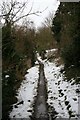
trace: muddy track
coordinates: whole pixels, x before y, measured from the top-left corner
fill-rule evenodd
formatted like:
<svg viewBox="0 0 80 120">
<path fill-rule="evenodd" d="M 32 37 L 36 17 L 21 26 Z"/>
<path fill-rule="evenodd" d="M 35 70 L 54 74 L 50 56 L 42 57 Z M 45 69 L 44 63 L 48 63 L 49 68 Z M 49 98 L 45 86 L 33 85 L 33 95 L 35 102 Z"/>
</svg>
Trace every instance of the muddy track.
<svg viewBox="0 0 80 120">
<path fill-rule="evenodd" d="M 46 102 L 47 100 L 47 92 L 46 81 L 44 73 L 44 66 L 40 61 L 39 66 L 40 64 L 39 71 L 39 80 L 38 84 L 37 97 L 36 97 L 34 109 L 33 120 L 35 119 L 35 120 L 39 119 L 37 120 L 48 120 L 48 107 Z"/>
</svg>

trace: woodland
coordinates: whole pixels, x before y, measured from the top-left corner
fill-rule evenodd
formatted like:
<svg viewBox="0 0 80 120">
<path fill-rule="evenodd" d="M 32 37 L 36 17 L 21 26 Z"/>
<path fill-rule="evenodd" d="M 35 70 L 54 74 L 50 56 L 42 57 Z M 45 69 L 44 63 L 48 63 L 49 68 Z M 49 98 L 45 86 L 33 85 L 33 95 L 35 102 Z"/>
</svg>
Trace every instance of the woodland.
<svg viewBox="0 0 80 120">
<path fill-rule="evenodd" d="M 66 72 L 66 76 L 69 80 L 71 77 L 75 78 L 76 83 L 80 83 L 80 78 L 76 78 L 80 76 L 80 2 L 78 3 L 60 3 L 60 4 L 57 11 L 56 12 L 54 17 L 53 15 L 51 20 L 50 18 L 52 24 L 50 25 L 48 20 L 50 16 L 46 20 L 47 22 L 36 31 L 34 24 L 34 21 L 28 21 L 26 17 L 30 14 L 40 14 L 38 13 L 40 12 L 32 13 L 31 10 L 25 15 L 24 15 L 17 17 L 18 13 L 23 11 L 26 5 L 26 3 L 20 4 L 20 3 L 16 1 L 12 3 L 10 3 L 6 5 L 5 1 L 2 6 L 2 13 L 1 17 L 5 19 L 5 22 L 0 31 L 2 30 L 2 116 L 3 120 L 9 117 L 9 112 L 12 108 L 12 104 L 13 104 L 17 101 L 16 94 L 16 90 L 19 88 L 22 81 L 26 72 L 30 67 L 34 66 L 36 59 L 36 51 L 40 53 L 41 55 L 47 49 L 51 49 L 56 48 L 58 49 L 58 53 L 62 60 L 65 66 L 64 68 Z M 17 22 L 21 19 L 23 20 L 23 24 L 21 25 L 17 24 Z M 9 78 L 4 76 L 9 75 Z M 15 12 L 15 10 L 17 6 L 17 10 Z"/>
</svg>

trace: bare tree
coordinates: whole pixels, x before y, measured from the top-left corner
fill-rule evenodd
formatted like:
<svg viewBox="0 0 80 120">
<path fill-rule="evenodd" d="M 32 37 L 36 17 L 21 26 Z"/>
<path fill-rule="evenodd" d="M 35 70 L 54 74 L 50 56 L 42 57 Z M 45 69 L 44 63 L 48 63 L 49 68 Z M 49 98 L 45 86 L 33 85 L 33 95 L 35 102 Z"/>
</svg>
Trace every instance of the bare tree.
<svg viewBox="0 0 80 120">
<path fill-rule="evenodd" d="M 54 12 L 50 12 L 48 16 L 48 17 L 45 18 L 45 22 L 44 20 L 43 26 L 50 27 L 51 27 L 53 18 L 54 18 Z"/>
<path fill-rule="evenodd" d="M 20 3 L 22 2 L 17 2 L 17 0 L 14 1 L 12 0 L 9 2 L 3 2 L 1 6 L 0 5 L 1 9 L 0 7 L 1 11 L 1 13 L 0 17 L 4 19 L 5 19 L 6 25 L 7 23 L 11 23 L 12 26 L 15 22 L 16 22 L 22 19 L 23 18 L 24 18 L 30 15 L 34 15 L 32 14 L 39 16 L 39 14 L 43 12 L 45 10 L 41 11 L 38 11 L 32 12 L 33 6 L 33 2 L 32 5 L 29 10 L 27 10 L 27 5 L 28 7 L 29 0 L 25 1 L 27 2 Z M 25 11 L 25 8 L 27 12 L 28 11 L 26 14 L 24 11 Z"/>
</svg>

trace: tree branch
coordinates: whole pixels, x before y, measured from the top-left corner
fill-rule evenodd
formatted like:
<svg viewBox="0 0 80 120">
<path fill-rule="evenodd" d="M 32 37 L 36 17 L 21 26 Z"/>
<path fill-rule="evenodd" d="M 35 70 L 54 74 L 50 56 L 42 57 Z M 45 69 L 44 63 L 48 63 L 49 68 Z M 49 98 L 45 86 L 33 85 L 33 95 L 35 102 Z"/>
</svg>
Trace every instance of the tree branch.
<svg viewBox="0 0 80 120">
<path fill-rule="evenodd" d="M 33 6 L 33 2 L 32 5 L 28 13 L 26 14 L 24 14 L 24 11 L 28 3 L 28 0 L 25 2 L 23 2 L 23 4 L 19 2 L 18 2 L 15 0 L 16 1 L 11 1 L 11 2 L 6 4 L 6 2 L 3 2 L 2 9 L 2 15 L 0 15 L 0 17 L 3 17 L 6 21 L 11 23 L 12 24 L 13 24 L 21 19 L 30 15 L 34 15 L 39 16 L 39 14 L 40 14 L 46 10 L 48 8 L 46 8 L 42 11 L 40 11 L 32 12 Z"/>
<path fill-rule="evenodd" d="M 14 23 L 25 17 L 30 16 L 28 15 L 33 15 L 40 16 L 38 14 L 42 12 L 35 12 L 37 13 L 33 12 L 33 13 L 29 13 L 20 17 L 14 21 L 12 22 Z"/>
</svg>

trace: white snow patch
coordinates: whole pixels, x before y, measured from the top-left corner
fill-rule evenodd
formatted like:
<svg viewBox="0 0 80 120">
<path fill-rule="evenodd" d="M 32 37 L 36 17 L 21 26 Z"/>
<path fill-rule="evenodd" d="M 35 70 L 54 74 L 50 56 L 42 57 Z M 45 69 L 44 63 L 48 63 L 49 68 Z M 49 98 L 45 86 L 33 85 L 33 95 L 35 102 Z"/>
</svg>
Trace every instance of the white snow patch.
<svg viewBox="0 0 80 120">
<path fill-rule="evenodd" d="M 5 78 L 9 78 L 9 75 L 5 75 Z"/>
<path fill-rule="evenodd" d="M 17 95 L 18 101 L 17 104 L 15 104 L 13 105 L 13 109 L 12 112 L 10 113 L 10 118 L 29 118 L 29 116 L 31 115 L 31 112 L 29 112 L 28 110 L 32 110 L 33 108 L 32 108 L 32 105 L 34 101 L 34 96 L 36 96 L 37 93 L 36 87 L 37 88 L 37 84 L 38 84 L 38 78 L 39 78 L 38 72 L 39 73 L 39 66 L 38 65 L 36 66 L 31 68 L 31 69 L 28 70 L 27 72 L 29 73 L 25 75 L 26 80 L 23 80 L 23 82 L 21 84 L 20 88 L 18 89 L 18 93 L 17 93 L 18 95 Z M 20 101 L 23 101 L 23 104 L 19 104 L 19 105 L 17 105 Z M 17 105 L 17 108 L 15 108 L 15 105 Z"/>
<path fill-rule="evenodd" d="M 76 92 L 76 90 L 78 87 L 78 86 L 74 84 L 75 85 L 71 85 L 74 81 L 73 79 L 71 83 L 66 81 L 64 81 L 64 75 L 60 73 L 60 69 L 64 67 L 63 65 L 62 65 L 58 67 L 57 67 L 55 63 L 52 63 L 48 61 L 46 62 L 44 62 L 44 66 L 45 76 L 47 80 L 48 88 L 48 101 L 47 99 L 48 104 L 54 107 L 57 113 L 58 113 L 57 118 L 69 118 L 69 113 L 68 113 L 71 109 L 73 116 L 74 114 L 76 118 L 77 117 L 78 111 L 78 96 Z M 68 111 L 67 107 L 69 106 L 65 105 L 65 101 L 69 101 L 70 106 L 69 111 Z M 75 99 L 77 100 L 74 100 Z"/>
<path fill-rule="evenodd" d="M 43 63 L 43 60 L 42 60 L 40 55 L 39 54 L 38 52 L 37 55 L 37 60 L 42 63 Z"/>
<path fill-rule="evenodd" d="M 59 49 L 52 49 L 50 50 L 46 50 L 45 58 L 46 57 L 54 56 L 55 54 L 58 50 Z"/>
<path fill-rule="evenodd" d="M 59 49 L 49 49 L 51 50 L 46 50 L 47 53 L 52 52 L 54 52 L 58 50 Z"/>
<path fill-rule="evenodd" d="M 76 89 L 78 89 L 78 85 L 72 84 L 73 82 L 74 84 L 74 79 L 70 80 L 69 82 L 66 80 L 64 80 L 65 75 L 60 72 L 60 70 L 65 66 L 61 65 L 57 67 L 56 64 L 56 60 L 52 63 L 48 61 L 46 60 L 48 59 L 42 60 L 39 54 L 37 52 L 37 60 L 39 60 L 34 64 L 38 64 L 38 61 L 41 62 L 44 64 L 44 68 L 45 76 L 47 80 L 48 94 L 48 101 L 47 99 L 48 104 L 54 107 L 57 113 L 58 113 L 57 118 L 69 118 L 69 111 L 72 111 L 72 115 L 76 115 L 75 116 L 76 119 L 79 115 L 78 110 L 79 98 L 78 100 L 79 95 L 76 93 Z M 27 111 L 30 110 L 32 110 L 32 104 L 34 100 L 35 99 L 33 99 L 37 92 L 36 93 L 36 89 L 38 82 L 39 74 L 38 76 L 39 70 L 39 65 L 35 65 L 37 66 L 33 67 L 27 71 L 29 73 L 25 75 L 26 80 L 23 81 L 19 90 L 18 89 L 18 94 L 17 99 L 18 97 L 18 103 L 23 100 L 25 102 L 22 104 L 18 105 L 17 104 L 18 108 L 15 108 L 15 104 L 13 105 L 13 109 L 11 113 L 10 114 L 10 118 L 29 118 L 29 117 L 31 114 L 32 113 Z M 50 51 L 54 51 L 55 54 L 56 50 L 56 49 L 55 49 L 50 50 Z M 49 50 L 48 49 L 46 52 L 50 53 L 49 52 Z M 66 105 L 67 104 L 69 105 Z"/>
<path fill-rule="evenodd" d="M 35 65 L 39 65 L 39 62 L 37 61 L 36 60 Z"/>
</svg>

